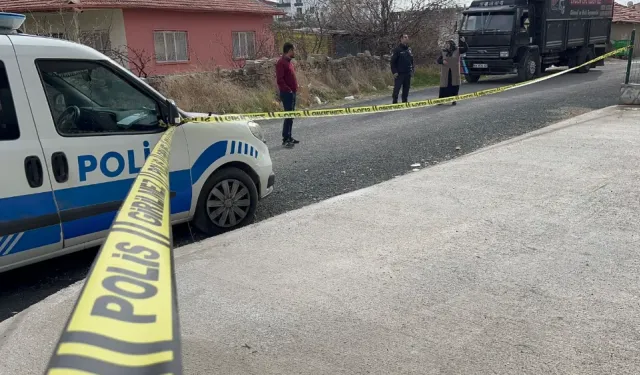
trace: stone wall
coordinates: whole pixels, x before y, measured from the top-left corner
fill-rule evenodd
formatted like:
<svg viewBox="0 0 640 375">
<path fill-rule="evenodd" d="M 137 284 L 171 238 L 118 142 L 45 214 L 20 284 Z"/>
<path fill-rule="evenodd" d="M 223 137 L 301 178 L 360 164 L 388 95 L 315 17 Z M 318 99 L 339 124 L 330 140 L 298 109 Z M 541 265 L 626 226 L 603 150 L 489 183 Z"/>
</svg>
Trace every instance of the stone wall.
<svg viewBox="0 0 640 375">
<path fill-rule="evenodd" d="M 624 105 L 640 105 L 640 85 L 636 84 L 622 84 L 621 86 L 620 93 L 619 104 Z"/>
<path fill-rule="evenodd" d="M 192 79 L 205 80 L 212 82 L 226 80 L 248 87 L 256 87 L 262 84 L 275 84 L 275 66 L 278 60 L 277 58 L 246 61 L 244 68 L 234 69 L 220 69 L 208 72 L 198 72 L 174 75 L 149 77 L 145 80 L 153 87 L 162 92 L 164 85 L 172 80 Z M 356 56 L 348 56 L 343 58 L 335 59 L 322 55 L 311 55 L 304 61 L 293 60 L 296 71 L 301 71 L 315 75 L 320 75 L 331 72 L 339 80 L 343 80 L 349 77 L 351 71 L 356 68 L 367 70 L 375 69 L 383 71 L 390 71 L 390 56 L 373 56 L 367 51 Z"/>
</svg>

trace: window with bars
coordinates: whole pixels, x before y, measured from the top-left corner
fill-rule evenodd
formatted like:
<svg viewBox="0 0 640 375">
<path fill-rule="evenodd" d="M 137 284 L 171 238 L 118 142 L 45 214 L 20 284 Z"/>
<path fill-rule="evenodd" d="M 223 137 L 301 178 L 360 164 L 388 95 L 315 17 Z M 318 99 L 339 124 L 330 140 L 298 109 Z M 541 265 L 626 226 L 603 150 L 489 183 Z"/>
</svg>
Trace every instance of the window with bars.
<svg viewBox="0 0 640 375">
<path fill-rule="evenodd" d="M 154 43 L 156 59 L 157 62 L 189 62 L 188 49 L 188 36 L 186 31 L 156 31 L 154 34 Z"/>
<path fill-rule="evenodd" d="M 233 59 L 250 59 L 255 58 L 255 32 L 232 32 L 233 42 Z"/>
</svg>

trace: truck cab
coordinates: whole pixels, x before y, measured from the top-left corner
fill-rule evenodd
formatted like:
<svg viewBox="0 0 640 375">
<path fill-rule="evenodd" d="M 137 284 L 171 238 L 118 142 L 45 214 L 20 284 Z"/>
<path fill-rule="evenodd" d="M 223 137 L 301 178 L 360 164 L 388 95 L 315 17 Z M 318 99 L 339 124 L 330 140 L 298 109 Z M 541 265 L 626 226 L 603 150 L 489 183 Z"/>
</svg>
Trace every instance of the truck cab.
<svg viewBox="0 0 640 375">
<path fill-rule="evenodd" d="M 172 224 L 191 222 L 205 233 L 213 235 L 250 223 L 254 217 L 258 201 L 272 193 L 275 181 L 269 151 L 259 124 L 245 121 L 222 123 L 189 122 L 190 117 L 207 114 L 191 114 L 178 110 L 173 102 L 108 57 L 86 46 L 68 41 L 23 34 L 18 30 L 25 16 L 0 12 L 0 177 L 0 272 L 101 244 L 142 165 L 176 113 L 180 113 L 181 123 L 173 137 L 170 158 L 170 203 Z"/>
<path fill-rule="evenodd" d="M 476 83 L 482 75 L 496 75 L 517 74 L 520 81 L 525 81 L 537 77 L 551 65 L 574 67 L 605 53 L 609 38 L 613 5 L 612 0 L 595 0 L 583 5 L 572 5 L 566 0 L 495 0 L 487 1 L 475 0 L 463 13 L 458 35 L 465 38 L 469 48 L 463 60 L 463 72 L 468 82 Z M 583 73 L 598 65 L 603 65 L 604 61 L 578 69 Z"/>
</svg>

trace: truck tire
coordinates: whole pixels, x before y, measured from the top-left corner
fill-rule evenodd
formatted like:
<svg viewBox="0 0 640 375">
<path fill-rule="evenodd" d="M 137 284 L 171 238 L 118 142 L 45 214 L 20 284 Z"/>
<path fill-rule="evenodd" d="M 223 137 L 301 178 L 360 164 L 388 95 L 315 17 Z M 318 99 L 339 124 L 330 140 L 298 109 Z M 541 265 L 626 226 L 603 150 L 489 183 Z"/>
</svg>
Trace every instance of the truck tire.
<svg viewBox="0 0 640 375">
<path fill-rule="evenodd" d="M 465 79 L 467 83 L 476 83 L 479 81 L 480 77 L 480 75 L 465 75 Z"/>
<path fill-rule="evenodd" d="M 238 168 L 228 167 L 217 171 L 210 176 L 204 184 L 199 196 L 193 221 L 194 225 L 202 232 L 211 236 L 226 232 L 248 224 L 254 221 L 257 204 L 259 198 L 256 185 L 248 174 Z"/>
<path fill-rule="evenodd" d="M 518 78 L 519 82 L 523 82 L 532 79 L 539 74 L 540 70 L 539 64 L 536 58 L 536 55 L 530 52 L 526 52 L 521 64 L 519 65 L 518 70 Z"/>
<path fill-rule="evenodd" d="M 581 54 L 582 58 L 579 60 L 579 64 L 583 64 L 593 59 L 593 53 L 590 49 L 585 53 Z M 592 64 L 588 64 L 577 69 L 578 73 L 587 73 L 590 71 L 591 67 Z"/>
</svg>

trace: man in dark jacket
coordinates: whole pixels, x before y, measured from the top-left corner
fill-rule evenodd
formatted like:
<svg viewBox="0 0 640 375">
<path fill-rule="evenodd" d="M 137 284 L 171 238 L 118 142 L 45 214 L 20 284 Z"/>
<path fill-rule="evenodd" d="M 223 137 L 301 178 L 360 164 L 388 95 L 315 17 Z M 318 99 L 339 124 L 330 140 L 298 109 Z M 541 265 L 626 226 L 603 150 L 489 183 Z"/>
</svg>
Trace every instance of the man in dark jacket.
<svg viewBox="0 0 640 375">
<path fill-rule="evenodd" d="M 276 78 L 281 100 L 285 111 L 294 111 L 296 102 L 296 93 L 298 87 L 294 67 L 291 61 L 295 56 L 294 46 L 290 43 L 285 43 L 283 47 L 283 54 L 276 65 Z M 282 133 L 283 141 L 283 145 L 289 149 L 299 142 L 292 137 L 292 132 L 293 118 L 288 118 L 284 120 Z"/>
<path fill-rule="evenodd" d="M 399 46 L 394 49 L 391 59 L 391 70 L 394 76 L 395 81 L 392 98 L 394 104 L 398 102 L 398 96 L 401 86 L 402 88 L 402 102 L 405 103 L 408 101 L 408 97 L 411 79 L 414 72 L 414 65 L 412 52 L 408 45 L 409 40 L 408 35 L 404 34 L 401 37 Z"/>
</svg>

